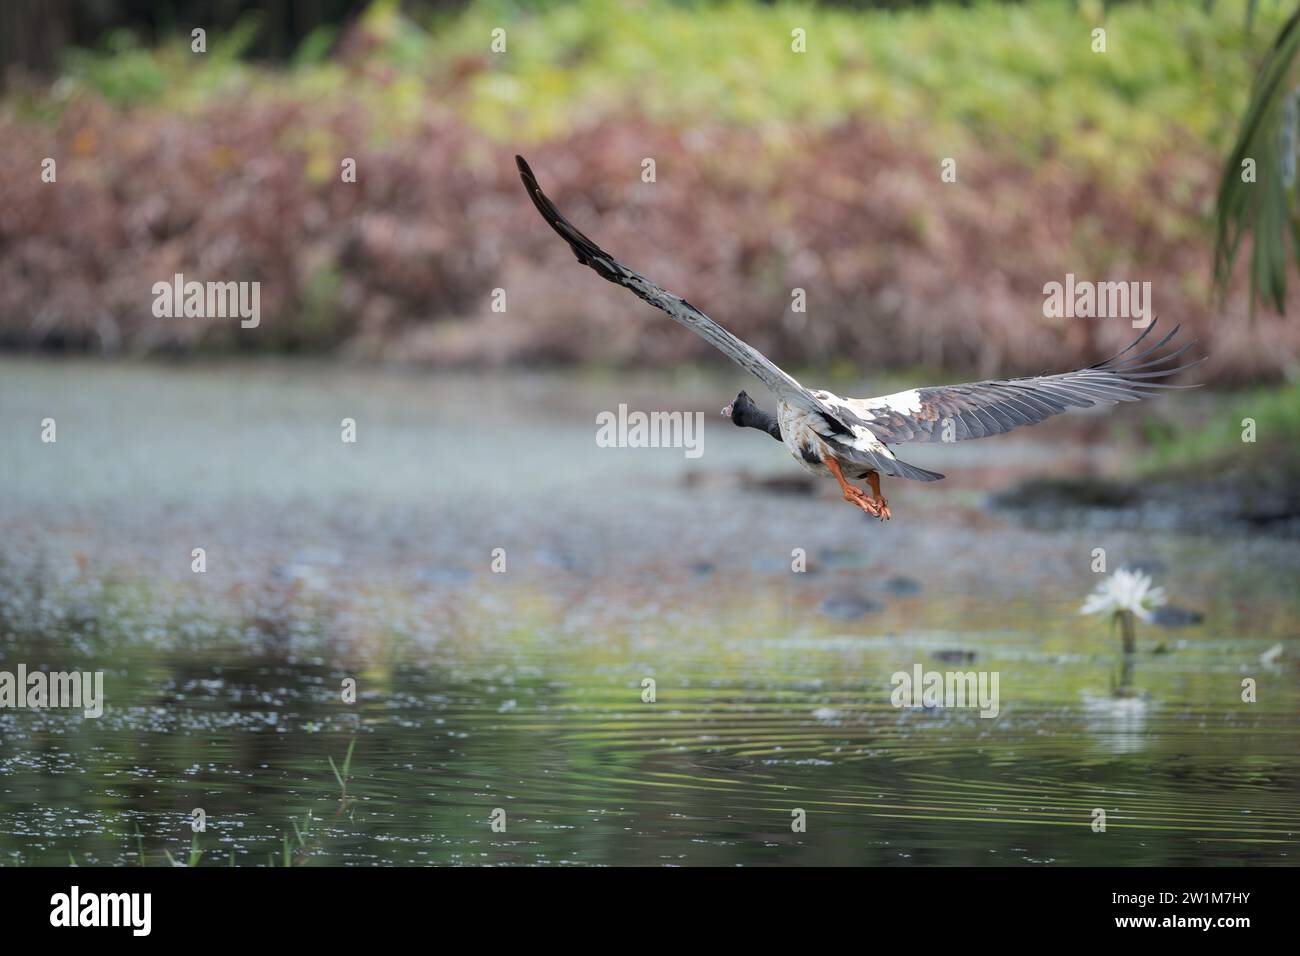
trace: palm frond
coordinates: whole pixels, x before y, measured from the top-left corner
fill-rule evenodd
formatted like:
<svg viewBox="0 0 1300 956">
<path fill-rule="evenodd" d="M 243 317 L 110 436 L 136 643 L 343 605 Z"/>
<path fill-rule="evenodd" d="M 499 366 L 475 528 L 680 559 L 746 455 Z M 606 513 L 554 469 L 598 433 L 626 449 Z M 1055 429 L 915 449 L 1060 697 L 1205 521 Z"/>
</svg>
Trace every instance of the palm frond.
<svg viewBox="0 0 1300 956">
<path fill-rule="evenodd" d="M 1300 7 L 1284 23 L 1255 79 L 1242 125 L 1223 171 L 1216 204 L 1215 279 L 1221 291 L 1228 285 L 1243 239 L 1249 234 L 1253 240 L 1250 271 L 1252 301 L 1265 298 L 1280 312 L 1284 310 L 1287 278 L 1287 243 L 1300 261 L 1300 237 L 1293 212 L 1297 106 L 1294 80 L 1295 63 L 1300 51 Z M 1248 181 L 1243 173 L 1249 161 L 1254 165 L 1254 181 Z"/>
</svg>

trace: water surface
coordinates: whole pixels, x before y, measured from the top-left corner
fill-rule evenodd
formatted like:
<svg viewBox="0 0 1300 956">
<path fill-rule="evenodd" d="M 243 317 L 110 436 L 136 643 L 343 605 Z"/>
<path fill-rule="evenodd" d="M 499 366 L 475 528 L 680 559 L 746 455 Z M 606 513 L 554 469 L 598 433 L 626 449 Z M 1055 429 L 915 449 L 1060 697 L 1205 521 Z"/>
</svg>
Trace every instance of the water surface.
<svg viewBox="0 0 1300 956">
<path fill-rule="evenodd" d="M 67 711 L 0 710 L 0 862 L 93 865 L 183 862 L 196 842 L 204 864 L 1141 864 L 1292 863 L 1300 829 L 1300 736 L 1295 587 L 1300 551 L 1293 539 L 1235 532 L 1188 535 L 1092 515 L 1043 531 L 987 507 L 988 495 L 1024 475 L 1117 467 L 1125 450 L 1096 417 L 1078 417 L 988 441 L 917 450 L 910 459 L 951 475 L 939 485 L 885 483 L 896 520 L 881 525 L 841 503 L 829 483 L 809 495 L 771 493 L 762 480 L 796 473 L 779 444 L 716 417 L 738 383 L 577 381 L 563 376 L 441 377 L 275 364 L 160 367 L 0 360 L 0 669 L 104 670 L 107 705 L 98 721 Z M 1205 614 L 1187 629 L 1141 628 L 1140 654 L 1126 665 L 1106 623 L 1078 616 L 1098 546 L 1110 564 L 1146 564 L 1176 604 Z M 688 460 L 681 450 L 597 448 L 595 415 L 622 402 L 635 408 L 707 411 L 704 456 Z M 999 673 L 1000 713 L 892 707 L 890 676 L 922 668 Z M 358 443 L 339 441 L 344 417 L 357 420 Z M 57 420 L 57 443 L 39 442 L 45 417 Z M 206 549 L 207 572 L 191 572 L 192 548 Z M 1257 702 L 1242 702 L 1242 679 L 1256 681 Z M 195 807 L 208 819 L 197 839 L 189 824 Z M 342 700 L 344 680 L 356 680 L 358 700 Z M 352 747 L 345 788 L 334 774 Z"/>
</svg>

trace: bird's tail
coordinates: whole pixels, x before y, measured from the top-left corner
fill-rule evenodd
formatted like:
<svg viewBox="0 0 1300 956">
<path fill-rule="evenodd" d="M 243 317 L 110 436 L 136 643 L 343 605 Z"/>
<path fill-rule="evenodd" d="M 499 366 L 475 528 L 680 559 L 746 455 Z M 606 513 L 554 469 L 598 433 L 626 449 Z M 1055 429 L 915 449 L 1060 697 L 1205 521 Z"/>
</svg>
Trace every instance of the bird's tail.
<svg viewBox="0 0 1300 956">
<path fill-rule="evenodd" d="M 836 459 L 842 464 L 850 464 L 889 476 L 929 482 L 944 479 L 944 475 L 921 468 L 902 461 L 889 454 L 858 447 L 821 436 L 830 448 Z"/>
<path fill-rule="evenodd" d="M 897 469 L 896 476 L 926 482 L 942 480 L 946 475 L 918 467 L 897 459 L 892 459 L 892 463 Z"/>
</svg>

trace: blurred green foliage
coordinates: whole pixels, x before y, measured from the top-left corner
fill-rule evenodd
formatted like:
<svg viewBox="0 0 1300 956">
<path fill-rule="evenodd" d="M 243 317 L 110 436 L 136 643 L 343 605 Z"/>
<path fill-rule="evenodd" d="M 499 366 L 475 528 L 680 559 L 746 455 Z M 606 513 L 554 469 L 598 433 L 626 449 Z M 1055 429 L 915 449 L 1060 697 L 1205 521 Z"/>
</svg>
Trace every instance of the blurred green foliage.
<svg viewBox="0 0 1300 956">
<path fill-rule="evenodd" d="M 1292 255 L 1300 262 L 1300 220 L 1295 212 L 1296 196 L 1297 129 L 1300 124 L 1300 83 L 1296 75 L 1296 61 L 1300 51 L 1300 7 L 1284 23 L 1253 84 L 1237 137 L 1223 168 L 1216 208 L 1216 277 L 1221 288 L 1229 284 L 1242 242 L 1248 235 L 1251 239 L 1250 269 L 1251 303 L 1263 298 L 1280 313 L 1285 310 L 1287 278 Z"/>
<path fill-rule="evenodd" d="M 1270 469 L 1294 475 L 1300 465 L 1300 449 L 1295 446 L 1295 437 L 1300 434 L 1300 381 L 1292 381 L 1281 385 L 1252 389 L 1234 396 L 1226 408 L 1218 409 L 1213 416 L 1192 416 L 1184 419 L 1149 421 L 1143 436 L 1151 447 L 1140 462 L 1138 472 L 1149 475 L 1166 474 L 1171 471 L 1188 472 L 1207 467 L 1229 466 L 1236 460 L 1262 472 Z M 1254 444 L 1244 443 L 1243 436 L 1248 420 L 1254 423 Z M 1264 452 L 1254 451 L 1262 445 Z"/>
<path fill-rule="evenodd" d="M 1058 151 L 1122 169 L 1141 160 L 1143 151 L 1166 143 L 1172 127 L 1181 127 L 1199 138 L 1216 140 L 1223 135 L 1223 118 L 1240 108 L 1258 50 L 1268 42 L 1267 23 L 1248 32 L 1239 12 L 1185 3 L 1131 5 L 1103 11 L 1101 3 L 983 4 L 873 15 L 787 3 L 768 7 L 733 2 L 699 9 L 656 2 L 630 7 L 597 0 L 588 0 L 539 14 L 519 25 L 505 5 L 479 6 L 449 24 L 436 42 L 458 52 L 482 47 L 493 24 L 514 26 L 514 45 L 500 63 L 477 77 L 470 95 L 471 112 L 494 132 L 505 135 L 520 117 L 537 136 L 551 134 L 591 113 L 630 99 L 654 116 L 671 119 L 694 114 L 752 124 L 783 120 L 834 122 L 863 113 L 908 125 L 922 123 L 940 135 L 1009 138 L 1031 154 Z M 807 54 L 791 53 L 791 30 L 806 30 Z M 1106 29 L 1107 52 L 1093 53 L 1092 29 Z"/>
<path fill-rule="evenodd" d="M 149 49 L 121 31 L 66 57 L 64 76 L 49 87 L 17 86 L 0 104 L 13 165 L 65 154 L 64 175 L 85 176 L 86 193 L 54 214 L 15 182 L 4 202 L 26 226 L 14 233 L 0 339 L 34 347 L 95 347 L 105 339 L 151 349 L 187 329 L 175 324 L 146 333 L 127 276 L 180 263 L 212 269 L 214 243 L 231 269 L 251 269 L 279 293 L 262 346 L 317 350 L 368 337 L 370 355 L 393 349 L 432 360 L 471 361 L 483 289 L 518 280 L 536 289 L 536 310 L 509 340 L 511 361 L 611 361 L 645 351 L 618 346 L 577 350 L 572 321 L 598 312 L 567 299 L 567 284 L 526 273 L 539 256 L 566 257 L 535 231 L 520 230 L 511 152 L 539 157 L 559 195 L 600 211 L 602 233 L 632 254 L 671 242 L 675 261 L 692 262 L 691 295 L 726 306 L 732 326 L 796 363 L 913 366 L 1038 370 L 1048 340 L 1059 363 L 1085 362 L 1105 347 L 1094 333 L 1043 332 L 1042 283 L 1065 272 L 1140 276 L 1159 286 L 1161 303 L 1217 356 L 1204 375 L 1239 382 L 1286 375 L 1299 330 L 1253 328 L 1247 308 L 1212 303 L 1210 211 L 1218 169 L 1290 3 L 1263 4 L 1251 21 L 1237 4 L 1168 0 L 939 4 L 889 11 L 777 2 L 484 2 L 453 12 L 414 13 L 399 0 L 373 0 L 355 20 L 311 29 L 280 67 L 253 61 L 265 17 L 209 30 L 207 54 L 196 55 L 182 26 Z M 628 151 L 653 150 L 665 172 L 651 214 L 626 192 Z M 816 337 L 776 318 L 790 286 L 815 282 L 821 293 Z M 934 160 L 959 157 L 966 189 L 933 203 Z M 359 187 L 336 190 L 341 156 L 358 160 L 368 172 Z M 227 344 L 218 325 L 175 346 Z M 415 336 L 417 325 L 446 323 L 446 334 Z M 545 156 L 583 156 L 579 172 Z M 791 49 L 794 30 L 807 40 L 804 54 Z M 85 221 L 104 226 L 87 242 Z M 664 365 L 689 357 L 656 352 Z"/>
<path fill-rule="evenodd" d="M 66 79 L 60 88 L 65 94 L 80 87 L 89 88 L 119 107 L 163 99 L 174 90 L 188 94 L 211 95 L 219 92 L 232 76 L 242 74 L 247 70 L 240 59 L 253 43 L 260 25 L 257 14 L 247 14 L 232 29 L 209 36 L 199 70 L 190 68 L 197 58 L 191 50 L 191 38 L 187 35 L 153 49 L 141 47 L 133 33 L 120 29 L 109 32 L 99 50 L 91 51 L 71 48 L 65 56 Z M 310 52 L 313 38 L 308 36 L 301 48 Z"/>
<path fill-rule="evenodd" d="M 251 18 L 226 37 L 213 37 L 206 59 L 190 55 L 187 36 L 148 51 L 115 33 L 99 51 L 69 55 L 65 89 L 90 88 L 119 104 L 186 102 L 194 96 L 258 86 L 321 97 L 345 84 L 371 97 L 377 112 L 414 122 L 424 82 L 444 82 L 444 102 L 496 137 L 543 139 L 567 132 L 610 112 L 634 108 L 656 118 L 680 122 L 699 117 L 755 126 L 792 121 L 828 124 L 866 114 L 906 128 L 922 125 L 933 139 L 958 145 L 970 138 L 999 140 L 1029 156 L 1056 156 L 1107 167 L 1120 177 L 1147 173 L 1149 157 L 1183 134 L 1225 148 L 1226 119 L 1241 111 L 1256 65 L 1285 17 L 1276 5 L 1267 5 L 1250 24 L 1232 4 L 1203 5 L 1173 0 L 1105 7 L 1101 2 L 949 5 L 895 12 L 865 12 L 800 4 L 617 2 L 594 0 L 541 6 L 489 1 L 418 24 L 405 17 L 396 0 L 375 0 L 360 20 L 368 39 L 367 63 L 388 69 L 343 69 L 325 54 L 335 40 L 332 30 L 316 30 L 304 40 L 287 74 L 274 73 L 239 60 L 257 26 Z M 790 42 L 795 28 L 806 32 L 807 53 L 793 53 Z M 496 28 L 506 29 L 506 52 L 489 49 Z M 1106 29 L 1106 53 L 1094 52 L 1092 30 Z"/>
</svg>

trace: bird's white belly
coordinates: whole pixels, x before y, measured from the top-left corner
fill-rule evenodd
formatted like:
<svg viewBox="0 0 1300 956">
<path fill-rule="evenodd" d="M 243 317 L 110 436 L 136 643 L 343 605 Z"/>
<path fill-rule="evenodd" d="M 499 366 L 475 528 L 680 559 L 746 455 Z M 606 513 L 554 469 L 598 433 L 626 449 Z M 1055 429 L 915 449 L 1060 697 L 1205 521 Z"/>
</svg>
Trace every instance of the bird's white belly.
<svg viewBox="0 0 1300 956">
<path fill-rule="evenodd" d="M 828 448 L 813 427 L 814 416 L 804 411 L 792 407 L 784 401 L 779 401 L 777 405 L 777 417 L 783 441 L 794 459 L 804 468 L 815 475 L 828 478 L 831 474 L 830 470 L 822 463 L 822 459 L 828 452 Z M 814 457 L 815 461 L 809 461 L 808 457 Z"/>
</svg>

